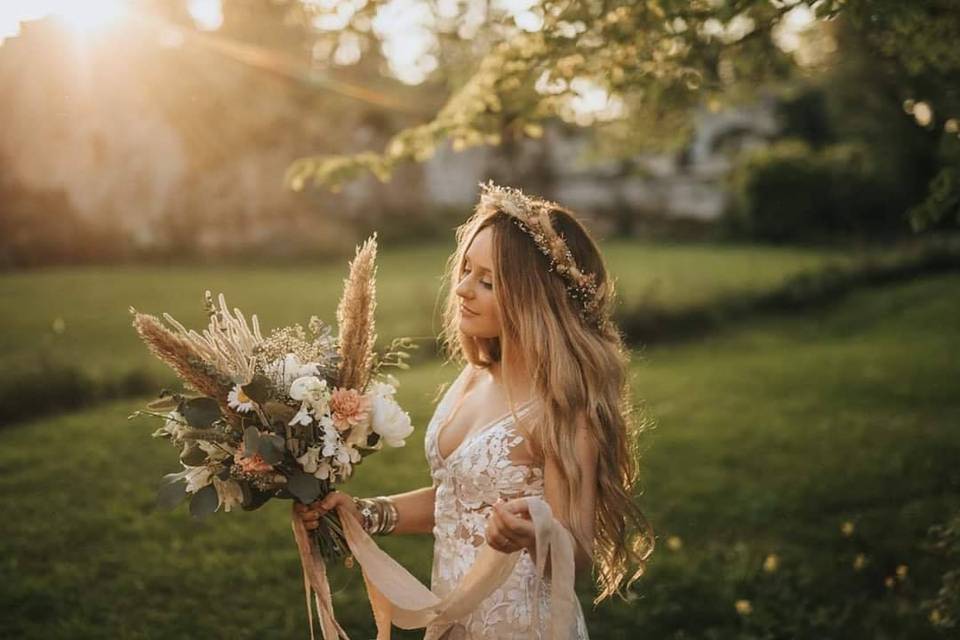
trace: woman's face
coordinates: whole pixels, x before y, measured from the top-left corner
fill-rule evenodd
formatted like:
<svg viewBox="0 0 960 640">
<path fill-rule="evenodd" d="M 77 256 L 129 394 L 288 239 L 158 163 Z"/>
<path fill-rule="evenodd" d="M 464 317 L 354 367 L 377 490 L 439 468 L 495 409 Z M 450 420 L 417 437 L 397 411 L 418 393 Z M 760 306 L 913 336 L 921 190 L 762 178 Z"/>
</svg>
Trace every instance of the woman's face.
<svg viewBox="0 0 960 640">
<path fill-rule="evenodd" d="M 466 252 L 461 278 L 455 290 L 460 302 L 460 330 L 468 336 L 478 338 L 494 338 L 500 336 L 500 318 L 496 294 L 493 283 L 493 235 L 491 227 L 486 227 L 476 234 Z"/>
</svg>

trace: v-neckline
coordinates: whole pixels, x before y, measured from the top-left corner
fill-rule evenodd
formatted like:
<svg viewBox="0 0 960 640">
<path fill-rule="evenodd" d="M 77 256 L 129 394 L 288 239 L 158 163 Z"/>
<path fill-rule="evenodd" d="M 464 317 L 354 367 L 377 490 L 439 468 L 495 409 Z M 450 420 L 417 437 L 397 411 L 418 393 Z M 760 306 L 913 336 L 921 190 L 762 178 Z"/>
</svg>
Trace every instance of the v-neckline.
<svg viewBox="0 0 960 640">
<path fill-rule="evenodd" d="M 433 438 L 436 454 L 440 464 L 445 466 L 449 460 L 461 450 L 469 442 L 516 414 L 517 416 L 530 405 L 532 405 L 534 400 L 532 398 L 520 403 L 514 411 L 510 411 L 494 420 L 487 423 L 482 428 L 475 431 L 472 435 L 468 433 L 459 444 L 444 457 L 440 450 L 440 434 L 449 426 L 448 415 L 444 416 L 437 428 Z M 462 393 L 462 388 L 457 390 Z"/>
</svg>

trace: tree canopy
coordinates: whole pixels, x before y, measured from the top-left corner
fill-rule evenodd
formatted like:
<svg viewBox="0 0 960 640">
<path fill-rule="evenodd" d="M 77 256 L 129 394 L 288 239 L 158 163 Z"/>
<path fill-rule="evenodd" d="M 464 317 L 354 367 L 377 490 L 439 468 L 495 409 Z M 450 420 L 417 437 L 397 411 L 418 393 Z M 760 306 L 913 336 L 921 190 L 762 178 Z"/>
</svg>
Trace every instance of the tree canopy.
<svg viewBox="0 0 960 640">
<path fill-rule="evenodd" d="M 777 41 L 794 10 L 809 9 L 821 25 L 842 19 L 862 35 L 877 64 L 888 68 L 894 83 L 890 97 L 916 118 L 918 126 L 939 130 L 942 136 L 942 164 L 926 201 L 913 212 L 917 228 L 958 212 L 960 200 L 960 155 L 958 133 L 960 99 L 960 8 L 951 0 L 800 0 L 586 0 L 577 2 L 546 0 L 533 4 L 521 15 L 487 6 L 484 20 L 472 31 L 464 29 L 476 3 L 456 3 L 459 14 L 443 13 L 434 2 L 437 56 L 457 73 L 447 74 L 454 85 L 447 101 L 429 121 L 397 131 L 381 149 L 346 155 L 321 155 L 299 159 L 288 170 L 288 184 L 297 191 L 312 183 L 336 190 L 367 171 L 386 181 L 400 163 L 428 160 L 439 146 L 449 142 L 455 150 L 542 135 L 544 122 L 557 118 L 612 133 L 625 153 L 681 146 L 689 134 L 695 106 L 717 107 L 750 98 L 758 89 L 817 72 L 817 64 L 804 63 Z M 376 36 L 368 25 L 376 10 L 388 2 L 363 2 L 352 15 L 340 11 L 344 31 L 362 37 L 364 50 Z M 605 107 L 582 113 L 576 105 L 588 95 Z M 807 43 L 821 59 L 830 57 L 829 42 Z"/>
</svg>

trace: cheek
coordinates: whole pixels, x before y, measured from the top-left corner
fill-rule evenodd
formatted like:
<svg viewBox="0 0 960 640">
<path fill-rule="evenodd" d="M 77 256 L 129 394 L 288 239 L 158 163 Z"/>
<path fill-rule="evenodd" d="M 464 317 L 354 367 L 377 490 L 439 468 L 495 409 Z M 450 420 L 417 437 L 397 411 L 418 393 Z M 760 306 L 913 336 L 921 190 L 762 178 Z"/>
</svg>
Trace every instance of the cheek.
<svg viewBox="0 0 960 640">
<path fill-rule="evenodd" d="M 499 309 L 495 292 L 488 290 L 483 291 L 482 312 L 486 320 L 499 324 Z"/>
</svg>

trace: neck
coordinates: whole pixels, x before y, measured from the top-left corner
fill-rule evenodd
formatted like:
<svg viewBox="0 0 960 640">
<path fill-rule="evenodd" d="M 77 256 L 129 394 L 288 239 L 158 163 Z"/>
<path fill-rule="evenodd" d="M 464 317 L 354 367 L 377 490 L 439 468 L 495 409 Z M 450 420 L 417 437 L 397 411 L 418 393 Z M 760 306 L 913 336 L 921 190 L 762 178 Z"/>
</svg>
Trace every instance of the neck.
<svg viewBox="0 0 960 640">
<path fill-rule="evenodd" d="M 504 364 L 502 361 L 493 363 L 488 370 L 494 382 L 503 387 L 510 399 L 516 401 L 522 401 L 532 396 L 534 390 L 528 369 L 523 362 L 518 359 L 512 359 Z"/>
</svg>

